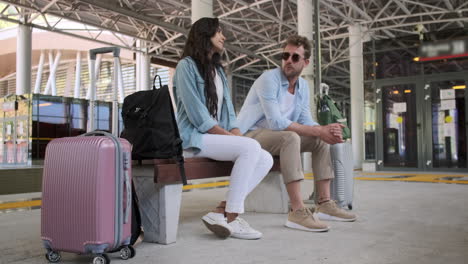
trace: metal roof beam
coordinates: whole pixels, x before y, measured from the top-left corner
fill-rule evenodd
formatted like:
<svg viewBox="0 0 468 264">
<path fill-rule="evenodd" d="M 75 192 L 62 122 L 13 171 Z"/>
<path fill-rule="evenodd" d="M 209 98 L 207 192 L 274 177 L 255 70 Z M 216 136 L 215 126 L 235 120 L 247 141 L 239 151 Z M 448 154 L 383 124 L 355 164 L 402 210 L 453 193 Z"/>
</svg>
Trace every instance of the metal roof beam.
<svg viewBox="0 0 468 264">
<path fill-rule="evenodd" d="M 408 9 L 403 3 L 398 0 L 393 0 L 393 2 L 395 2 L 400 8 L 402 10 L 407 14 L 405 15 L 410 15 L 411 13 Z"/>
<path fill-rule="evenodd" d="M 249 6 L 249 9 L 261 15 L 266 17 L 279 24 L 280 25 L 287 27 L 291 29 L 297 30 L 297 28 L 285 23 L 276 17 L 272 15 L 253 6 L 256 3 L 250 4 L 249 4 L 241 0 L 232 0 L 234 1 L 245 6 Z M 272 2 L 273 4 L 275 3 L 273 2 Z"/>
<path fill-rule="evenodd" d="M 448 9 L 453 12 L 454 11 L 454 7 L 450 1 L 451 0 L 444 0 L 444 2 Z M 457 23 L 460 27 L 464 27 L 464 24 L 462 22 L 458 21 L 457 22 Z M 458 17 L 462 17 L 461 13 L 457 12 L 457 15 Z"/>
<path fill-rule="evenodd" d="M 108 10 L 115 12 L 119 14 L 134 18 L 135 19 L 148 23 L 160 26 L 179 33 L 187 34 L 189 32 L 185 28 L 179 27 L 171 23 L 164 22 L 158 19 L 156 19 L 143 15 L 142 15 L 137 12 L 127 9 L 121 7 L 117 5 L 115 1 L 103 0 L 79 0 L 82 2 L 95 6 Z"/>
<path fill-rule="evenodd" d="M 345 0 L 346 4 L 347 2 L 349 6 L 363 17 L 368 20 L 371 21 L 372 19 L 369 15 L 360 8 L 351 0 Z"/>
<path fill-rule="evenodd" d="M 347 21 L 351 24 L 352 24 L 355 22 L 351 19 L 337 8 L 330 4 L 325 1 L 321 1 L 321 4 L 325 6 L 337 14 L 338 14 L 338 16 Z"/>
<path fill-rule="evenodd" d="M 248 9 L 252 7 L 257 6 L 258 8 L 258 5 L 262 4 L 273 1 L 271 0 L 260 0 L 262 1 L 257 1 L 249 5 L 247 4 L 242 4 L 242 6 L 238 8 L 234 9 L 233 9 L 230 11 L 222 14 L 216 17 L 221 18 L 226 17 L 232 15 L 241 11 L 244 10 Z"/>
</svg>

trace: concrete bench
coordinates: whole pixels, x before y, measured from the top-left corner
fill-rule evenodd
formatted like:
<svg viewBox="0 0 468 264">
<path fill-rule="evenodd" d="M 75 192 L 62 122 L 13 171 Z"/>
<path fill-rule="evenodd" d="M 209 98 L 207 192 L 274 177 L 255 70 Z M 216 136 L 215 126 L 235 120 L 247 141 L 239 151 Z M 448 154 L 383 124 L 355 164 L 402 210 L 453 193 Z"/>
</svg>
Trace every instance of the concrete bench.
<svg viewBox="0 0 468 264">
<path fill-rule="evenodd" d="M 182 184 L 179 169 L 174 160 L 168 159 L 157 159 L 153 160 L 147 160 L 140 163 L 134 162 L 132 171 L 136 190 L 140 203 L 140 209 L 145 235 L 144 241 L 148 242 L 165 244 L 175 243 L 176 239 L 178 226 L 182 192 Z M 279 169 L 280 168 L 279 159 L 275 158 L 275 163 L 269 174 L 263 180 L 245 200 L 245 211 L 276 213 L 288 213 L 288 196 Z M 204 179 L 229 176 L 232 170 L 233 162 L 216 161 L 205 158 L 185 158 L 185 168 L 187 180 Z M 219 202 L 214 200 L 213 204 Z M 211 209 L 207 207 L 207 211 Z"/>
</svg>

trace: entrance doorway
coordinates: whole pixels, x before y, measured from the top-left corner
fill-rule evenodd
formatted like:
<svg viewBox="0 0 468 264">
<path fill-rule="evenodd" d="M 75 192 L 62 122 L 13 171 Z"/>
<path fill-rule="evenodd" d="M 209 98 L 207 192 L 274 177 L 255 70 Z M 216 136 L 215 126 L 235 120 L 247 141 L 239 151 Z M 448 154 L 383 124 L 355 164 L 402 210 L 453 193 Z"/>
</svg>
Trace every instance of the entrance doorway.
<svg viewBox="0 0 468 264">
<path fill-rule="evenodd" d="M 376 142 L 377 148 L 377 169 L 382 170 L 416 170 L 467 171 L 467 144 L 468 132 L 466 128 L 468 124 L 467 116 L 468 110 L 467 104 L 468 96 L 466 87 L 468 82 L 467 73 L 456 73 L 437 76 L 404 78 L 376 81 L 377 109 L 377 138 Z"/>
</svg>

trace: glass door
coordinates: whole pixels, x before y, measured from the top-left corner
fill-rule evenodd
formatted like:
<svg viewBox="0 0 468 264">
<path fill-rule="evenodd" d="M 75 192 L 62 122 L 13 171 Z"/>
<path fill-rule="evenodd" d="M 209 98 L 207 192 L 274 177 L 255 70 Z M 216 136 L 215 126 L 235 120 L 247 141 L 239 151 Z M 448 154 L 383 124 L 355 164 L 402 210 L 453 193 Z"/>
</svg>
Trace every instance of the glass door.
<svg viewBox="0 0 468 264">
<path fill-rule="evenodd" d="M 381 168 L 385 167 L 400 168 L 417 168 L 419 157 L 418 141 L 420 137 L 418 134 L 418 125 L 421 123 L 417 121 L 416 83 L 400 83 L 398 84 L 382 85 L 378 87 L 381 97 L 378 101 L 381 105 L 380 118 L 381 130 L 378 145 L 380 145 L 381 149 L 377 165 Z"/>
<path fill-rule="evenodd" d="M 426 152 L 427 152 L 425 165 L 429 168 L 440 169 L 460 169 L 467 168 L 467 141 L 466 96 L 466 81 L 463 77 L 445 80 L 441 79 L 437 79 L 427 80 L 425 86 L 425 98 L 426 108 L 425 120 L 430 122 L 426 126 L 426 130 L 431 132 L 425 137 L 430 139 Z"/>
</svg>

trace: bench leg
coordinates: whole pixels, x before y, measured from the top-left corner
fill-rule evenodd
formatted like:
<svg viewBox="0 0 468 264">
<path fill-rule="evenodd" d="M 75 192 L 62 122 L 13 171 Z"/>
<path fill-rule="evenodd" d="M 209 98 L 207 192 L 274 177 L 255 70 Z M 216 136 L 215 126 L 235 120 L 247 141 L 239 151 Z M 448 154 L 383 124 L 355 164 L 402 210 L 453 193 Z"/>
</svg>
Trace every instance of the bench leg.
<svg viewBox="0 0 468 264">
<path fill-rule="evenodd" d="M 152 175 L 151 177 L 138 176 L 140 177 L 134 177 L 135 186 L 140 204 L 140 210 L 144 232 L 144 241 L 147 242 L 166 244 L 175 243 L 176 241 L 179 219 L 182 190 L 182 184 L 168 184 L 164 185 L 160 184 L 154 184 Z"/>
<path fill-rule="evenodd" d="M 262 181 L 247 197 L 245 201 L 245 211 L 253 212 L 270 213 L 288 213 L 289 209 L 289 199 L 285 185 L 282 176 L 279 172 L 270 172 Z"/>
</svg>

